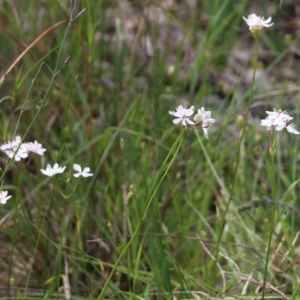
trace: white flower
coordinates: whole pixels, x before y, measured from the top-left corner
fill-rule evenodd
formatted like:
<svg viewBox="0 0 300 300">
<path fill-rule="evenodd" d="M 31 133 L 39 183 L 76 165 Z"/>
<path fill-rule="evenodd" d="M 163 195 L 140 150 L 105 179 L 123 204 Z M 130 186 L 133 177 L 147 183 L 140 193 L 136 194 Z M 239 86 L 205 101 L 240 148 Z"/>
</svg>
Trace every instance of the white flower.
<svg viewBox="0 0 300 300">
<path fill-rule="evenodd" d="M 52 177 L 54 175 L 59 173 L 63 173 L 66 167 L 64 166 L 65 167 L 60 167 L 56 162 L 52 168 L 49 164 L 48 164 L 45 170 L 41 169 L 41 171 L 44 175 Z"/>
<path fill-rule="evenodd" d="M 8 192 L 6 191 L 1 191 L 0 194 L 0 202 L 1 204 L 5 204 L 6 203 L 8 199 L 9 199 L 13 196 L 7 196 Z"/>
<path fill-rule="evenodd" d="M 266 112 L 268 115 L 270 117 L 282 120 L 292 120 L 293 118 L 288 115 L 286 111 L 282 111 L 280 108 L 277 112 L 274 108 L 274 111 L 266 111 Z"/>
<path fill-rule="evenodd" d="M 202 122 L 202 127 L 204 134 L 204 135 L 208 140 L 208 131 L 209 127 L 216 121 L 212 118 L 211 117 L 211 112 L 209 111 L 205 111 L 204 107 L 200 108 L 202 109 L 198 109 L 198 111 L 196 115 L 194 117 L 195 122 L 196 120 L 196 124 L 200 122 Z"/>
<path fill-rule="evenodd" d="M 212 124 L 207 123 L 203 123 L 202 127 L 204 134 L 204 135 L 208 140 L 208 130 L 211 125 Z"/>
<path fill-rule="evenodd" d="M 0 146 L 0 149 L 5 152 L 6 150 L 10 150 L 19 146 L 21 142 L 21 138 L 22 137 L 18 136 L 12 141 L 8 141 L 4 144 Z"/>
<path fill-rule="evenodd" d="M 247 20 L 244 16 L 243 18 L 249 27 L 250 31 L 253 32 L 259 31 L 263 29 L 265 27 L 269 27 L 273 25 L 275 23 L 270 23 L 272 19 L 270 16 L 266 21 L 263 17 L 260 17 L 255 14 L 252 14 L 248 16 L 248 18 Z"/>
<path fill-rule="evenodd" d="M 32 142 L 26 143 L 21 143 L 22 140 L 20 136 L 17 136 L 14 141 L 9 141 L 4 144 L 0 146 L 0 150 L 1 150 L 10 158 L 14 158 L 15 161 L 20 161 L 20 160 L 28 157 L 28 153 L 31 152 L 35 153 L 39 155 L 43 155 L 46 150 L 46 149 L 42 148 L 42 145 L 40 144 L 36 141 L 33 143 Z"/>
<path fill-rule="evenodd" d="M 300 134 L 300 132 L 299 132 L 293 127 L 296 125 L 292 124 L 290 124 L 286 126 L 287 131 L 290 133 L 296 134 Z"/>
<path fill-rule="evenodd" d="M 7 150 L 3 151 L 7 154 L 8 157 L 12 159 L 13 157 L 15 161 L 21 161 L 19 160 L 24 159 L 28 157 L 28 155 L 27 151 L 20 146 L 18 150 L 12 149 L 14 150 Z"/>
<path fill-rule="evenodd" d="M 21 138 L 22 137 L 18 136 L 13 141 L 9 141 L 4 144 L 0 146 L 0 150 L 1 150 L 10 158 L 14 158 L 15 161 L 20 161 L 20 160 L 25 158 L 29 156 L 28 155 L 27 151 L 21 142 Z"/>
<path fill-rule="evenodd" d="M 34 143 L 32 142 L 22 144 L 27 150 L 28 152 L 32 152 L 37 154 L 40 155 L 44 155 L 44 152 L 47 150 L 44 148 L 42 148 L 42 144 L 41 144 L 36 141 Z"/>
<path fill-rule="evenodd" d="M 205 111 L 204 107 L 200 108 L 202 109 L 198 109 L 198 111 L 196 115 L 195 114 L 194 119 L 197 123 L 201 121 L 204 123 L 208 123 L 211 124 L 215 122 L 215 120 L 211 118 L 211 112 L 209 111 Z"/>
<path fill-rule="evenodd" d="M 298 134 L 300 133 L 294 128 L 295 125 L 289 122 L 294 118 L 290 116 L 289 116 L 286 111 L 282 111 L 280 108 L 277 112 L 274 108 L 274 112 L 266 111 L 268 115 L 266 119 L 262 120 L 261 121 L 261 126 L 266 126 L 268 131 L 272 130 L 275 127 L 276 131 L 280 131 L 285 128 L 286 128 L 289 133 Z"/>
<path fill-rule="evenodd" d="M 261 125 L 267 127 L 267 130 L 271 130 L 273 125 L 275 128 L 276 126 L 276 130 L 280 131 L 285 125 L 287 120 L 288 121 L 294 118 L 289 116 L 286 112 L 279 109 L 278 111 L 274 110 L 273 112 L 269 111 L 265 111 L 268 115 L 267 119 L 261 120 Z"/>
<path fill-rule="evenodd" d="M 281 131 L 282 129 L 286 128 L 289 133 L 298 134 L 300 133 L 294 128 L 296 126 L 292 123 L 286 122 L 284 123 L 282 123 L 276 126 L 275 128 L 277 131 Z"/>
<path fill-rule="evenodd" d="M 78 177 L 81 176 L 86 177 L 93 176 L 93 174 L 92 173 L 88 173 L 90 172 L 90 168 L 88 167 L 86 167 L 82 170 L 81 166 L 78 164 L 74 164 L 73 166 L 74 170 L 79 172 L 74 174 L 74 177 Z"/>
<path fill-rule="evenodd" d="M 196 122 L 194 122 L 190 120 L 190 116 L 194 114 L 194 106 L 188 109 L 181 105 L 176 108 L 176 112 L 170 111 L 168 112 L 172 115 L 176 116 L 177 118 L 173 120 L 173 124 L 177 124 L 181 122 L 183 126 L 192 125 L 187 128 L 190 129 L 194 129 L 202 127 L 201 128 L 203 129 L 205 137 L 208 138 L 208 130 L 210 127 L 215 121 L 211 116 L 211 112 L 209 111 L 205 111 L 204 107 L 201 107 L 196 114 L 193 119 Z M 203 123 L 201 124 L 198 123 Z"/>
<path fill-rule="evenodd" d="M 267 127 L 267 130 L 271 130 L 273 125 L 275 127 L 283 124 L 283 125 L 285 124 L 283 120 L 279 119 L 278 117 L 272 116 L 268 116 L 266 119 L 262 120 L 261 121 L 261 126 L 263 126 Z"/>
<path fill-rule="evenodd" d="M 172 121 L 174 122 L 172 123 L 177 124 L 181 121 L 183 126 L 187 126 L 187 123 L 191 125 L 192 125 L 195 123 L 188 118 L 192 115 L 193 115 L 194 111 L 194 106 L 188 109 L 184 107 L 181 105 L 180 105 L 176 108 L 176 112 L 172 111 L 169 111 L 169 114 L 174 115 L 172 116 L 178 117 Z"/>
</svg>

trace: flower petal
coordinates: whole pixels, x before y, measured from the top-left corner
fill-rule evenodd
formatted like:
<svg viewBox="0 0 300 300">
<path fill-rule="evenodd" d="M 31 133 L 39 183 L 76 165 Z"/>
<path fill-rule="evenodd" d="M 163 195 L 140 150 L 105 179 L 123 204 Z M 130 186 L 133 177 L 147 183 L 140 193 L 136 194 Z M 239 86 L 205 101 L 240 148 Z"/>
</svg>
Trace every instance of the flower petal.
<svg viewBox="0 0 300 300">
<path fill-rule="evenodd" d="M 73 167 L 75 171 L 81 172 L 82 170 L 81 166 L 78 164 L 74 164 Z"/>
</svg>

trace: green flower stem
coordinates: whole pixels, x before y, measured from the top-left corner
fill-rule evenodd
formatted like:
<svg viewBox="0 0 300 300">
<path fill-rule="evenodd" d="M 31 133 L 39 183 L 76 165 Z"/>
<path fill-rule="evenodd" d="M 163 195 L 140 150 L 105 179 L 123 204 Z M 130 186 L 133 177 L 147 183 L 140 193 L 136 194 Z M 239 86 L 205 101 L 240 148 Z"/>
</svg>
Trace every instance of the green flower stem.
<svg viewBox="0 0 300 300">
<path fill-rule="evenodd" d="M 292 165 L 293 165 L 293 173 L 292 171 L 293 177 L 293 182 L 295 182 L 298 175 L 297 173 L 298 169 L 298 164 L 297 160 L 298 160 L 299 139 L 296 139 L 294 149 L 294 161 Z M 295 223 L 296 215 L 294 211 L 293 210 L 291 221 L 291 235 L 292 237 L 295 233 Z M 296 201 L 297 197 L 296 194 L 297 192 L 295 188 L 293 192 L 292 206 L 295 207 L 296 207 Z M 300 103 L 300 99 L 298 99 L 297 119 L 297 124 L 299 124 L 299 119 Z M 299 289 L 299 284 L 297 286 Z"/>
<path fill-rule="evenodd" d="M 146 205 L 142 216 L 138 224 L 129 241 L 122 251 L 115 263 L 97 299 L 102 299 L 109 284 L 113 275 L 115 272 L 121 260 L 138 234 L 139 231 L 144 220 L 147 215 L 149 208 L 153 200 L 158 189 L 166 176 L 176 157 L 181 146 L 182 142 L 183 130 L 172 147 L 163 164 L 153 183 L 150 191 L 148 196 L 146 200 Z M 174 151 L 176 149 L 174 154 L 169 164 L 165 170 L 165 167 L 171 156 Z"/>
<path fill-rule="evenodd" d="M 63 208 L 62 225 L 60 239 L 59 249 L 58 258 L 58 271 L 57 273 L 59 277 L 61 276 L 62 268 L 63 254 L 63 250 L 65 246 L 64 240 L 65 240 L 67 224 L 66 225 L 67 221 L 66 214 L 67 213 L 66 208 L 66 199 L 63 199 Z M 57 298 L 59 295 L 59 285 L 60 287 L 59 280 L 57 282 Z"/>
<path fill-rule="evenodd" d="M 66 197 L 64 193 L 61 189 L 58 183 L 57 176 L 54 175 L 53 180 L 54 181 L 52 181 L 55 187 L 59 192 L 59 194 L 64 198 L 62 199 L 66 199 Z"/>
<path fill-rule="evenodd" d="M 80 176 L 77 181 L 75 186 L 68 195 L 65 195 L 65 199 L 68 199 L 73 195 L 76 190 L 79 183 L 81 179 L 81 176 Z"/>
<path fill-rule="evenodd" d="M 65 242 L 64 244 L 67 228 L 67 202 L 72 193 L 69 195 L 64 194 L 60 187 L 56 176 L 54 176 L 53 181 L 55 187 L 63 199 L 62 203 L 63 209 L 61 228 L 60 240 L 58 256 L 58 268 L 57 272 L 58 276 L 62 276 L 61 274 L 62 270 L 63 252 L 64 252 Z M 56 293 L 59 293 L 59 279 L 58 282 L 58 292 Z M 77 186 L 77 184 L 75 188 L 73 191 L 74 192 Z"/>
<path fill-rule="evenodd" d="M 275 210 L 277 206 L 275 202 L 272 206 L 272 212 L 270 226 L 270 230 L 268 243 L 266 260 L 265 262 L 264 275 L 262 289 L 262 300 L 265 299 L 265 288 L 267 280 L 268 268 L 269 261 L 271 249 L 271 245 L 273 233 L 273 229 L 275 216 Z M 272 195 L 273 201 L 277 201 L 277 189 L 275 171 L 275 151 L 271 156 L 271 179 Z"/>
<path fill-rule="evenodd" d="M 223 214 L 223 218 L 219 227 L 219 231 L 215 254 L 216 262 L 218 261 L 219 249 L 222 238 L 223 233 L 225 226 L 224 227 L 226 220 L 226 216 L 228 212 L 231 201 L 232 201 L 237 174 L 240 160 L 240 156 L 242 144 L 244 139 L 246 130 L 248 117 L 253 97 L 253 94 L 255 79 L 256 72 L 258 60 L 258 49 L 259 44 L 258 43 L 258 39 L 255 39 L 255 52 L 254 67 L 251 84 L 249 97 L 246 109 L 245 121 L 244 122 L 242 131 L 238 146 L 237 160 L 236 163 L 234 170 L 234 175 L 231 187 L 230 189 L 229 198 L 226 204 L 225 210 Z"/>
</svg>

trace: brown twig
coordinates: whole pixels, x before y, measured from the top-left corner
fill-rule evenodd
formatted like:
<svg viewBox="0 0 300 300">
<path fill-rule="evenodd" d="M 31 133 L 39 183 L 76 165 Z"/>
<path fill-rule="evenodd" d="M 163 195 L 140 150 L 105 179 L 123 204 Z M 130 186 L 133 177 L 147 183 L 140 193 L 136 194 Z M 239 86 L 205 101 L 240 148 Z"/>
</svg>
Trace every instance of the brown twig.
<svg viewBox="0 0 300 300">
<path fill-rule="evenodd" d="M 16 65 L 31 48 L 38 42 L 47 34 L 55 28 L 69 21 L 67 20 L 62 20 L 64 21 L 60 21 L 54 24 L 40 35 L 28 46 L 26 48 L 15 60 L 12 64 L 0 79 L 0 86 L 1 86 L 6 76 Z"/>
</svg>

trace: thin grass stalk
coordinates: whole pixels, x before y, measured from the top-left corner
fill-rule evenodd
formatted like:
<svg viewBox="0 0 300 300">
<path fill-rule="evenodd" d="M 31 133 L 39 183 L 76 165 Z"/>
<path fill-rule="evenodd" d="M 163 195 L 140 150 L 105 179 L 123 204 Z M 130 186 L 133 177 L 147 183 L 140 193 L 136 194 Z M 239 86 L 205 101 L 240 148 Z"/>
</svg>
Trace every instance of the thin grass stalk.
<svg viewBox="0 0 300 300">
<path fill-rule="evenodd" d="M 251 84 L 250 91 L 250 93 L 246 109 L 246 113 L 244 122 L 241 135 L 238 146 L 237 158 L 231 187 L 230 189 L 229 198 L 226 204 L 225 210 L 223 214 L 223 219 L 221 220 L 220 231 L 217 242 L 216 249 L 216 255 L 215 253 L 216 263 L 218 260 L 218 256 L 220 244 L 222 237 L 225 225 L 226 220 L 226 216 L 228 212 L 230 203 L 231 203 L 233 197 L 234 189 L 236 181 L 238 168 L 239 166 L 241 149 L 242 145 L 245 135 L 250 108 L 253 99 L 253 95 L 255 79 L 256 72 L 258 61 L 259 48 L 258 47 L 258 39 L 255 39 L 255 48 L 254 67 Z"/>
<path fill-rule="evenodd" d="M 61 228 L 60 243 L 58 251 L 58 271 L 57 271 L 59 276 L 64 276 L 60 273 L 62 272 L 63 253 L 65 245 L 66 239 L 67 222 L 67 218 L 66 216 L 67 212 L 66 208 L 67 202 L 66 204 L 67 199 L 68 198 L 64 197 L 62 207 L 63 205 L 63 213 L 62 217 Z M 57 298 L 59 294 L 60 281 L 58 279 L 57 284 Z"/>
<path fill-rule="evenodd" d="M 275 211 L 277 206 L 275 202 L 272 206 L 272 210 L 270 226 L 270 230 L 268 243 L 267 250 L 265 265 L 264 271 L 264 275 L 262 289 L 262 299 L 265 299 L 265 289 L 267 280 L 268 268 L 270 256 L 271 249 L 271 245 L 273 233 L 274 220 L 275 216 Z M 276 201 L 277 193 L 276 183 L 275 168 L 275 152 L 271 153 L 271 178 L 272 196 L 274 201 Z"/>
<path fill-rule="evenodd" d="M 102 299 L 109 284 L 121 260 L 129 248 L 136 236 L 137 236 L 142 224 L 148 213 L 149 208 L 161 184 L 168 173 L 176 158 L 179 151 L 181 147 L 183 134 L 183 130 L 172 147 L 165 160 L 163 163 L 162 167 L 156 177 L 151 188 L 149 195 L 146 201 L 146 206 L 143 213 L 142 217 L 139 222 L 136 228 L 129 241 L 122 251 L 115 263 L 102 289 L 97 299 L 99 300 Z M 173 152 L 176 147 L 175 153 L 172 158 L 171 161 L 164 172 L 162 178 L 161 173 L 167 163 Z M 160 176 L 162 179 L 159 180 Z"/>
</svg>

